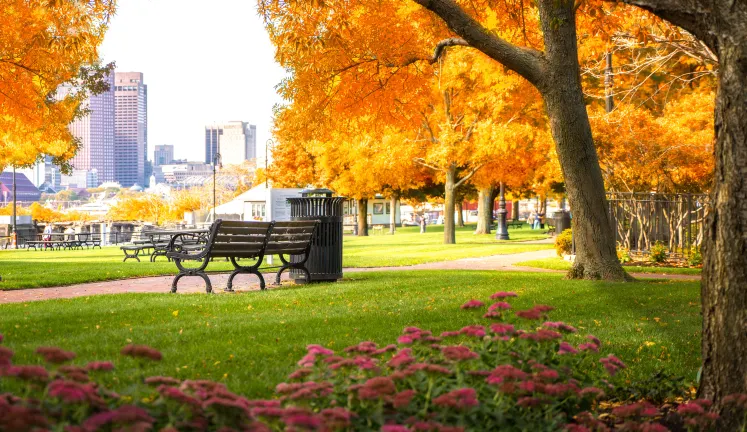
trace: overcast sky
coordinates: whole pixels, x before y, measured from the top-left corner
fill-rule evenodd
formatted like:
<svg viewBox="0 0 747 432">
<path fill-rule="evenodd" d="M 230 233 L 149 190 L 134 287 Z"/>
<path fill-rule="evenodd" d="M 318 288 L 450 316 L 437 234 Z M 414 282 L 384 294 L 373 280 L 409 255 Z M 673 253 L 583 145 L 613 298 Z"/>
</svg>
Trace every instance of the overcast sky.
<svg viewBox="0 0 747 432">
<path fill-rule="evenodd" d="M 263 157 L 265 142 L 270 136 L 273 104 L 281 102 L 273 87 L 284 77 L 284 71 L 274 62 L 274 49 L 257 14 L 255 0 L 123 0 L 118 2 L 118 12 L 112 21 L 100 52 L 105 62 L 116 61 L 118 71 L 144 72 L 144 81 L 148 88 L 148 160 L 153 158 L 153 145 L 170 144 L 175 145 L 175 157 L 199 161 L 204 159 L 204 128 L 206 124 L 231 120 L 247 121 L 257 126 L 258 157 Z"/>
</svg>

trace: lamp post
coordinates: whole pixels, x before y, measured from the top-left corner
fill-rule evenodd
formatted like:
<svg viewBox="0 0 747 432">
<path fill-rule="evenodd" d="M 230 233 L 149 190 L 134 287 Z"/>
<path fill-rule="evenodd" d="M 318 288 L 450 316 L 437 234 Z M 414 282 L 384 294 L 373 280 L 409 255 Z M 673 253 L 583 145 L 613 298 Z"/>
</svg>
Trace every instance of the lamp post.
<svg viewBox="0 0 747 432">
<path fill-rule="evenodd" d="M 268 139 L 266 142 L 265 147 L 265 187 L 267 190 L 268 186 L 268 176 L 267 178 L 268 162 L 269 156 L 268 149 L 271 148 L 274 143 L 272 139 Z"/>
<path fill-rule="evenodd" d="M 496 231 L 496 240 L 509 240 L 509 236 L 507 226 L 507 215 L 505 195 L 505 186 L 503 182 L 500 182 L 499 207 L 497 212 L 498 216 Z"/>
<path fill-rule="evenodd" d="M 216 220 L 216 176 L 217 168 L 220 164 L 221 169 L 222 167 L 221 155 L 220 155 L 219 148 L 213 158 L 213 222 L 217 221 Z"/>
<path fill-rule="evenodd" d="M 16 209 L 17 197 L 16 193 L 17 189 L 16 180 L 16 168 L 17 167 L 13 166 L 13 184 L 12 193 L 13 197 L 12 212 L 12 238 L 11 240 L 14 248 L 17 248 L 17 216 Z"/>
</svg>

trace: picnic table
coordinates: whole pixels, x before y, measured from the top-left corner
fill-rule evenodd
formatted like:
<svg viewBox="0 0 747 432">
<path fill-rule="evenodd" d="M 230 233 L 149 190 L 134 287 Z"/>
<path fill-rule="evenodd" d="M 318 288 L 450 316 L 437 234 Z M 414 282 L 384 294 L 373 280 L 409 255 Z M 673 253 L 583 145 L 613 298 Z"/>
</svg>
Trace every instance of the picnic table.
<svg viewBox="0 0 747 432">
<path fill-rule="evenodd" d="M 67 249 L 71 250 L 76 249 L 83 249 L 83 246 L 96 248 L 97 246 L 101 249 L 101 237 L 92 233 L 48 233 L 38 235 L 39 240 L 31 241 L 27 241 L 26 244 L 28 250 L 32 249 L 37 250 L 40 246 L 43 250 L 50 249 L 54 250 Z M 49 240 L 44 240 L 45 237 L 49 237 Z"/>
<path fill-rule="evenodd" d="M 209 230 L 205 229 L 191 229 L 187 230 L 162 230 L 141 232 L 139 239 L 133 240 L 131 245 L 126 245 L 119 248 L 125 253 L 123 262 L 133 258 L 139 262 L 140 254 L 147 251 L 151 262 L 155 262 L 156 258 L 160 256 L 165 256 L 169 250 L 169 245 L 175 237 L 180 236 L 180 242 L 175 246 L 180 250 L 197 250 L 202 248 Z"/>
</svg>

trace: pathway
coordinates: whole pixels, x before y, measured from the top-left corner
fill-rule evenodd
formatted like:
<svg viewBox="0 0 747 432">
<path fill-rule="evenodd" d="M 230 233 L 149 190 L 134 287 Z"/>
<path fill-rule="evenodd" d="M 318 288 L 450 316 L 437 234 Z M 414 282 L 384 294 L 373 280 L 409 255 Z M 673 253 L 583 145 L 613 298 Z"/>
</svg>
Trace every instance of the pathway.
<svg viewBox="0 0 747 432">
<path fill-rule="evenodd" d="M 0 291 L 0 304 L 71 298 L 96 295 L 130 293 L 165 293 L 169 292 L 173 276 L 158 276 L 81 284 L 58 287 Z M 550 249 L 538 251 L 455 260 L 397 267 L 355 268 L 344 269 L 345 273 L 381 271 L 436 270 L 483 270 L 563 273 L 563 271 L 516 266 L 514 264 L 524 261 L 547 258 L 555 256 L 555 251 Z M 179 293 L 193 293 L 204 292 L 204 283 L 200 277 L 186 277 L 179 282 Z M 238 292 L 249 291 L 260 289 L 255 276 L 249 275 L 238 277 Z M 689 280 L 700 280 L 700 276 L 692 275 L 632 274 L 637 278 L 647 278 Z M 212 273 L 209 277 L 216 292 L 222 292 L 221 288 L 226 286 L 229 273 Z M 265 280 L 270 284 L 274 279 L 274 274 L 265 274 Z M 282 279 L 288 280 L 287 272 Z M 252 281 L 247 286 L 245 281 Z"/>
</svg>

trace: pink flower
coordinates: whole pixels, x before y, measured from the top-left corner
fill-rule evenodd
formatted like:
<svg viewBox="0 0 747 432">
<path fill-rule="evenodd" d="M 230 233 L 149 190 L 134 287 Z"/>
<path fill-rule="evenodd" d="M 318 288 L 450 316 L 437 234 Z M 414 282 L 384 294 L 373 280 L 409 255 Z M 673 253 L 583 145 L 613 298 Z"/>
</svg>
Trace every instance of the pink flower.
<svg viewBox="0 0 747 432">
<path fill-rule="evenodd" d="M 289 375 L 288 379 L 292 380 L 297 379 L 301 379 L 311 374 L 314 371 L 310 368 L 302 368 L 295 371 Z"/>
<path fill-rule="evenodd" d="M 474 359 L 479 357 L 479 355 L 468 348 L 464 346 L 447 346 L 442 349 L 442 352 L 447 359 L 454 361 L 464 361 Z"/>
<path fill-rule="evenodd" d="M 447 332 L 442 332 L 440 336 L 442 338 L 459 336 L 461 333 L 458 331 L 445 331 Z"/>
<path fill-rule="evenodd" d="M 606 357 L 604 357 L 599 360 L 603 365 L 610 375 L 614 376 L 619 369 L 626 368 L 626 365 L 618 358 L 611 354 Z"/>
<path fill-rule="evenodd" d="M 330 427 L 333 429 L 341 429 L 350 427 L 352 418 L 357 416 L 355 413 L 341 407 L 337 407 L 333 408 L 324 409 L 319 413 L 324 420 L 325 426 Z"/>
<path fill-rule="evenodd" d="M 156 361 L 160 361 L 162 358 L 162 354 L 157 350 L 153 348 L 146 345 L 138 345 L 130 344 L 122 348 L 121 353 L 122 355 L 129 356 L 137 358 L 145 358 Z"/>
<path fill-rule="evenodd" d="M 377 344 L 373 342 L 369 341 L 365 341 L 356 345 L 348 347 L 343 350 L 346 352 L 373 353 L 377 351 Z"/>
<path fill-rule="evenodd" d="M 409 348 L 404 348 L 394 355 L 387 364 L 391 367 L 395 368 L 409 364 L 414 362 L 415 358 L 411 356 L 412 350 Z"/>
<path fill-rule="evenodd" d="M 358 389 L 358 395 L 360 399 L 376 399 L 393 394 L 397 391 L 395 385 L 391 378 L 387 377 L 374 377 L 365 382 L 362 387 Z"/>
<path fill-rule="evenodd" d="M 110 371 L 114 369 L 114 367 L 113 363 L 106 361 L 95 361 L 93 362 L 89 362 L 86 367 L 89 371 Z"/>
<path fill-rule="evenodd" d="M 692 415 L 700 415 L 706 413 L 702 406 L 698 404 L 693 402 L 689 402 L 681 405 L 678 407 L 677 412 L 681 415 L 689 416 Z"/>
<path fill-rule="evenodd" d="M 604 396 L 605 392 L 602 390 L 596 387 L 584 387 L 579 393 L 580 396 L 592 395 L 594 397 L 599 398 Z"/>
<path fill-rule="evenodd" d="M 598 346 L 598 347 L 602 345 L 600 340 L 596 337 L 593 335 L 587 335 L 587 339 L 591 341 L 591 343 L 592 343 Z"/>
<path fill-rule="evenodd" d="M 3 342 L 4 338 L 3 334 L 0 334 L 0 343 L 1 343 Z"/>
<path fill-rule="evenodd" d="M 523 380 L 527 378 L 528 374 L 519 369 L 518 369 L 511 365 L 500 365 L 494 369 L 486 379 L 486 382 L 490 384 L 500 384 L 507 380 Z"/>
<path fill-rule="evenodd" d="M 506 292 L 500 291 L 502 292 L 497 292 L 491 295 L 490 298 L 493 299 L 502 299 L 510 297 L 518 297 L 516 293 L 514 292 Z"/>
<path fill-rule="evenodd" d="M 600 350 L 599 349 L 598 345 L 591 343 L 583 343 L 578 346 L 578 350 L 585 351 L 590 351 L 597 352 Z"/>
<path fill-rule="evenodd" d="M 106 411 L 93 415 L 85 421 L 83 426 L 87 430 L 103 430 L 105 425 L 110 424 L 124 426 L 132 426 L 126 429 L 140 430 L 149 430 L 151 425 L 155 421 L 144 409 L 130 405 L 124 405 L 112 411 Z M 112 428 L 116 430 L 121 428 Z"/>
<path fill-rule="evenodd" d="M 175 378 L 163 376 L 151 376 L 144 380 L 145 383 L 151 385 L 158 386 L 162 385 L 173 386 L 180 384 L 182 381 Z"/>
<path fill-rule="evenodd" d="M 549 321 L 544 323 L 543 324 L 544 327 L 549 328 L 558 329 L 564 332 L 571 333 L 576 333 L 577 329 L 574 327 L 569 325 L 562 322 L 551 322 Z"/>
<path fill-rule="evenodd" d="M 412 344 L 416 338 L 413 338 L 411 334 L 410 336 L 409 334 L 407 335 L 403 335 L 398 337 L 397 342 L 401 344 L 406 344 L 404 345 Z"/>
<path fill-rule="evenodd" d="M 555 309 L 554 307 L 546 305 L 536 305 L 532 308 L 542 313 L 546 313 L 551 311 Z"/>
<path fill-rule="evenodd" d="M 462 388 L 460 389 L 454 390 L 433 399 L 434 405 L 454 408 L 459 409 L 465 409 L 478 406 L 479 404 L 476 392 L 473 388 Z"/>
<path fill-rule="evenodd" d="M 539 320 L 542 318 L 542 314 L 538 311 L 534 309 L 528 309 L 530 310 L 525 310 L 517 311 L 515 314 L 517 317 L 529 320 Z"/>
<path fill-rule="evenodd" d="M 157 390 L 163 398 L 170 399 L 180 403 L 180 404 L 193 407 L 194 408 L 200 408 L 201 404 L 199 400 L 184 393 L 180 390 L 176 388 L 166 385 L 160 385 Z"/>
<path fill-rule="evenodd" d="M 555 380 L 559 378 L 559 375 L 557 371 L 550 369 L 545 369 L 538 373 L 537 376 L 546 381 L 551 381 Z"/>
<path fill-rule="evenodd" d="M 286 425 L 291 427 L 289 430 L 296 430 L 293 427 L 297 427 L 303 430 L 317 430 L 322 424 L 320 419 L 310 414 L 299 414 L 292 415 L 283 417 L 283 420 Z"/>
<path fill-rule="evenodd" d="M 513 334 L 515 332 L 515 328 L 512 324 L 495 323 L 490 326 L 490 330 L 494 333 L 501 335 Z"/>
<path fill-rule="evenodd" d="M 497 302 L 488 307 L 490 312 L 491 311 L 503 310 L 507 310 L 511 309 L 511 305 L 505 302 Z"/>
<path fill-rule="evenodd" d="M 416 363 L 408 367 L 405 372 L 410 374 L 418 371 L 422 371 L 439 374 L 449 375 L 453 372 L 447 368 L 442 366 L 425 363 Z"/>
<path fill-rule="evenodd" d="M 654 406 L 647 402 L 640 402 L 621 406 L 612 409 L 612 414 L 617 417 L 621 418 L 644 417 L 652 417 L 658 415 L 658 410 Z"/>
<path fill-rule="evenodd" d="M 578 350 L 573 347 L 573 346 L 566 342 L 561 342 L 559 346 L 558 354 L 577 354 Z"/>
<path fill-rule="evenodd" d="M 522 397 L 517 400 L 517 405 L 522 407 L 529 408 L 538 406 L 544 403 L 545 402 L 541 399 L 534 397 Z"/>
<path fill-rule="evenodd" d="M 48 389 L 48 394 L 52 397 L 56 397 L 67 403 L 74 403 L 86 401 L 88 392 L 87 391 L 82 384 L 71 381 L 56 380 L 50 383 Z"/>
<path fill-rule="evenodd" d="M 306 367 L 313 367 L 316 361 L 316 355 L 312 353 L 308 353 L 297 363 L 299 366 Z"/>
<path fill-rule="evenodd" d="M 76 357 L 75 353 L 63 350 L 57 347 L 39 347 L 34 351 L 41 356 L 49 363 L 59 364 L 64 363 L 73 359 Z"/>
<path fill-rule="evenodd" d="M 4 370 L 0 370 L 0 375 L 15 377 L 27 381 L 38 381 L 45 382 L 49 380 L 49 373 L 44 367 L 31 365 L 32 366 L 10 366 Z"/>
<path fill-rule="evenodd" d="M 401 425 L 391 424 L 386 425 L 382 426 L 381 431 L 382 432 L 410 432 L 410 430 L 407 426 Z"/>
<path fill-rule="evenodd" d="M 417 327 L 410 326 L 404 328 L 403 332 L 407 334 L 414 333 L 423 333 L 424 331 Z"/>
<path fill-rule="evenodd" d="M 334 351 L 328 349 L 320 345 L 314 344 L 307 346 L 307 352 L 310 354 L 314 355 L 329 356 L 334 354 Z"/>
<path fill-rule="evenodd" d="M 484 303 L 478 300 L 473 299 L 461 305 L 461 309 L 469 309 L 480 308 L 484 306 Z"/>
<path fill-rule="evenodd" d="M 385 347 L 378 349 L 372 353 L 372 355 L 377 356 L 385 353 L 391 351 L 396 351 L 398 345 L 390 344 Z"/>
<path fill-rule="evenodd" d="M 356 356 L 353 360 L 354 364 L 361 370 L 369 370 L 376 369 L 376 361 L 366 356 Z"/>
<path fill-rule="evenodd" d="M 554 331 L 543 329 L 536 331 L 538 332 L 521 334 L 519 337 L 522 339 L 529 339 L 537 342 L 541 342 L 553 340 L 562 338 L 562 335 L 559 333 Z"/>
<path fill-rule="evenodd" d="M 2 346 L 0 346 L 0 367 L 3 366 L 8 366 L 12 364 L 11 360 L 14 355 L 14 352 L 10 349 L 6 347 Z"/>
<path fill-rule="evenodd" d="M 723 398 L 723 404 L 732 404 L 743 409 L 747 410 L 747 394 L 735 393 L 737 394 L 732 394 L 728 395 Z"/>
<path fill-rule="evenodd" d="M 395 394 L 392 401 L 393 407 L 397 409 L 402 408 L 408 406 L 416 394 L 415 390 L 409 389 L 410 390 L 405 390 Z"/>
<path fill-rule="evenodd" d="M 486 334 L 484 326 L 478 325 L 470 325 L 472 326 L 467 326 L 461 329 L 460 332 L 461 333 L 468 336 L 471 336 L 480 338 L 485 336 Z"/>
</svg>

